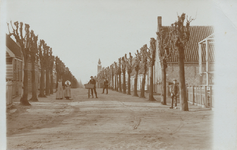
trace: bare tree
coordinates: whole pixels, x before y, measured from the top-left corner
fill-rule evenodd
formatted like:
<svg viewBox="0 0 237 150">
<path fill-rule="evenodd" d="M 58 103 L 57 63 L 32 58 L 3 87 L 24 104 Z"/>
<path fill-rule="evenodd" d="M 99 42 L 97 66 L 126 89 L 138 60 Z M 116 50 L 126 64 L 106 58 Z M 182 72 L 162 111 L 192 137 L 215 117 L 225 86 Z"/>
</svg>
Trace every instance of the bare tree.
<svg viewBox="0 0 237 150">
<path fill-rule="evenodd" d="M 36 75 L 35 72 L 35 68 L 37 53 L 38 52 L 37 45 L 38 36 L 35 36 L 34 32 L 35 31 L 31 30 L 30 37 L 31 41 L 30 42 L 30 54 L 32 69 L 32 75 L 31 73 L 32 77 L 32 99 L 31 97 L 30 101 L 34 101 L 34 102 L 38 101 L 37 94 L 36 82 L 35 75 Z"/>
<path fill-rule="evenodd" d="M 145 84 L 147 69 L 147 46 L 146 44 L 140 49 L 141 51 L 141 56 L 142 60 L 141 58 L 142 66 L 143 76 L 141 90 L 140 96 L 141 98 L 145 98 Z"/>
<path fill-rule="evenodd" d="M 162 71 L 162 93 L 161 104 L 166 105 L 166 75 L 167 61 L 170 57 L 171 56 L 170 45 L 168 41 L 169 37 L 169 27 L 162 27 L 161 21 L 161 17 L 158 17 L 158 30 L 157 35 L 158 55 Z"/>
<path fill-rule="evenodd" d="M 141 55 L 137 49 L 137 53 L 135 53 L 136 57 L 135 56 L 135 61 L 133 65 L 133 67 L 135 71 L 134 86 L 134 92 L 133 96 L 138 96 L 137 91 L 137 85 L 138 75 L 140 68 Z"/>
<path fill-rule="evenodd" d="M 40 60 L 41 71 L 40 84 L 40 90 L 39 97 L 46 97 L 45 94 L 44 90 L 45 84 L 45 64 L 46 66 L 45 62 L 45 58 L 46 60 L 45 55 L 45 49 L 44 51 L 45 45 L 44 47 L 45 43 L 44 40 L 40 40 L 40 43 L 38 52 L 39 54 L 38 53 Z M 42 49 L 43 47 L 43 51 Z"/>
<path fill-rule="evenodd" d="M 112 90 L 114 90 L 114 68 L 112 63 L 110 66 L 111 80 L 112 84 L 111 82 Z"/>
<path fill-rule="evenodd" d="M 126 60 L 126 53 L 124 57 L 122 57 L 122 65 L 123 79 L 123 93 L 126 94 L 126 63 L 125 58 Z"/>
<path fill-rule="evenodd" d="M 56 57 L 56 65 L 57 79 L 57 83 L 59 79 L 62 79 L 63 71 L 65 66 L 64 65 L 61 59 L 57 56 Z"/>
<path fill-rule="evenodd" d="M 121 81 L 121 58 L 119 58 L 119 64 L 117 70 L 119 77 L 119 83 L 118 88 L 119 86 L 119 92 L 122 92 Z"/>
<path fill-rule="evenodd" d="M 105 69 L 105 79 L 111 80 L 110 79 L 110 72 L 109 67 L 108 65 Z"/>
<path fill-rule="evenodd" d="M 149 100 L 151 101 L 155 101 L 155 99 L 153 95 L 153 68 L 155 60 L 156 48 L 156 40 L 153 38 L 151 38 L 150 41 L 150 49 L 148 49 L 147 55 L 149 62 L 148 61 L 149 69 L 149 79 L 150 83 L 149 88 Z"/>
<path fill-rule="evenodd" d="M 52 49 L 51 47 L 49 54 L 49 66 L 50 80 L 50 94 L 53 94 L 53 85 L 54 87 L 53 80 L 53 76 L 54 62 L 54 56 L 52 54 Z"/>
<path fill-rule="evenodd" d="M 118 91 L 118 69 L 117 62 L 114 62 L 115 69 L 114 67 L 115 71 L 114 70 L 115 73 L 115 90 Z"/>
<path fill-rule="evenodd" d="M 185 80 L 184 63 L 185 56 L 184 53 L 185 47 L 186 45 L 189 40 L 190 34 L 190 29 L 189 31 L 191 21 L 193 20 L 195 20 L 190 17 L 188 20 L 188 15 L 186 21 L 186 26 L 184 26 L 184 23 L 186 16 L 184 12 L 181 16 L 178 16 L 178 21 L 177 21 L 171 25 L 171 31 L 169 32 L 168 45 L 170 45 L 170 49 L 172 50 L 174 54 L 178 55 L 179 73 L 179 80 L 180 98 L 181 110 L 186 111 L 188 111 L 188 104 L 186 94 Z"/>
<path fill-rule="evenodd" d="M 50 83 L 49 76 L 50 78 L 49 74 L 50 70 L 49 72 L 49 62 L 50 64 L 49 59 L 50 48 L 51 49 L 49 46 L 45 46 L 45 48 L 44 48 L 46 51 L 46 56 L 45 54 L 46 60 L 45 59 L 46 63 L 45 61 L 46 65 L 46 90 L 45 88 L 46 92 L 45 91 L 46 96 L 50 95 Z"/>
<path fill-rule="evenodd" d="M 131 87 L 130 79 L 132 71 L 132 60 L 133 58 L 130 51 L 129 53 L 129 57 L 128 60 L 126 56 L 125 59 L 126 57 L 126 66 L 128 77 L 128 93 L 126 94 L 131 95 L 130 88 L 131 90 L 130 85 Z"/>
<path fill-rule="evenodd" d="M 28 101 L 28 64 L 29 56 L 30 38 L 30 33 L 29 28 L 31 27 L 27 24 L 25 24 L 25 37 L 23 34 L 23 24 L 24 23 L 20 22 L 20 26 L 17 20 L 15 23 L 14 21 L 15 28 L 11 25 L 13 32 L 8 34 L 11 36 L 12 34 L 15 38 L 17 43 L 20 45 L 22 54 L 23 54 L 24 62 L 24 72 L 23 89 L 23 94 L 20 100 L 20 103 L 23 105 L 31 105 Z M 10 30 L 9 31 L 10 33 Z"/>
</svg>

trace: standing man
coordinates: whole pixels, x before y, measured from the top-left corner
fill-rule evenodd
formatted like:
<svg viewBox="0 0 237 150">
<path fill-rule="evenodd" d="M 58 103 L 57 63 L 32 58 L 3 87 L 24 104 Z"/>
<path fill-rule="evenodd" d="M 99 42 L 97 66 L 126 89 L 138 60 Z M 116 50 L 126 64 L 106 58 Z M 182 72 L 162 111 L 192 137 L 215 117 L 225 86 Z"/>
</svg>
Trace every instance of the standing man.
<svg viewBox="0 0 237 150">
<path fill-rule="evenodd" d="M 174 79 L 173 80 L 173 84 L 171 86 L 170 90 L 172 101 L 170 109 L 173 109 L 173 103 L 175 99 L 175 109 L 177 109 L 177 98 L 178 90 L 178 86 L 176 82 L 178 80 Z"/>
<path fill-rule="evenodd" d="M 89 77 L 91 78 L 89 82 L 90 84 L 94 84 L 94 88 L 92 89 L 91 90 L 92 98 L 94 98 L 93 93 L 93 89 L 96 97 L 97 99 L 98 97 L 97 98 L 96 86 L 96 82 L 94 78 L 92 77 L 94 76 Z"/>
<path fill-rule="evenodd" d="M 106 94 L 108 94 L 108 80 L 106 79 L 104 79 L 104 83 L 102 95 L 104 93 L 104 89 L 106 89 Z"/>
</svg>

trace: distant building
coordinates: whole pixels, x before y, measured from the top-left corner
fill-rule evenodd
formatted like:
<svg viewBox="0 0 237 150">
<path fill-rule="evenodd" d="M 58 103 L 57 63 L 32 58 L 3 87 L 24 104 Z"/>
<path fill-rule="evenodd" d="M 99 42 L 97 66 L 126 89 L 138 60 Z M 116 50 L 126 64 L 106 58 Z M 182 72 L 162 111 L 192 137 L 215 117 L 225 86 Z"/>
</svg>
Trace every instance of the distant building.
<svg viewBox="0 0 237 150">
<path fill-rule="evenodd" d="M 100 59 L 98 60 L 97 71 L 97 76 L 103 68 L 102 67 Z M 103 86 L 103 80 L 96 78 L 98 79 L 97 82 L 97 88 L 102 88 Z"/>
<path fill-rule="evenodd" d="M 97 75 L 102 69 L 102 67 L 100 59 L 98 60 L 97 71 Z"/>
<path fill-rule="evenodd" d="M 23 72 L 24 67 L 23 54 L 22 54 L 20 45 L 16 42 L 8 35 L 6 35 L 6 80 L 11 80 L 12 82 L 12 95 L 15 96 L 21 95 L 23 87 L 24 77 L 24 70 Z M 30 60 L 28 62 L 28 91 L 31 92 L 32 90 L 32 64 Z M 40 75 L 40 66 L 38 61 L 36 62 L 35 63 L 35 72 L 36 88 L 39 89 Z"/>
<path fill-rule="evenodd" d="M 11 38 L 9 35 L 6 35 L 6 79 L 7 81 L 11 80 L 12 82 L 12 96 L 16 96 L 21 95 L 22 91 L 23 81 L 23 55 L 22 55 L 20 46 L 15 42 Z"/>
</svg>

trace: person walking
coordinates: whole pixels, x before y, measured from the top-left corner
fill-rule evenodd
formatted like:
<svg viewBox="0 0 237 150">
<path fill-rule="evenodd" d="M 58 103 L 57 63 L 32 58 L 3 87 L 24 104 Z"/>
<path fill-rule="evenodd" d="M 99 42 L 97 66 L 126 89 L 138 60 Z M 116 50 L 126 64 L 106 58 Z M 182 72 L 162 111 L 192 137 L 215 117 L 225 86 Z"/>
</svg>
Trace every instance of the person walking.
<svg viewBox="0 0 237 150">
<path fill-rule="evenodd" d="M 104 83 L 102 95 L 104 93 L 104 89 L 106 89 L 106 94 L 108 94 L 108 80 L 106 79 L 104 79 Z"/>
<path fill-rule="evenodd" d="M 94 84 L 94 88 L 92 89 L 91 90 L 92 98 L 94 98 L 93 93 L 93 89 L 96 97 L 97 99 L 98 97 L 97 98 L 96 85 L 96 80 L 92 77 L 94 76 L 89 77 L 91 78 L 89 82 L 90 84 Z"/>
<path fill-rule="evenodd" d="M 173 104 L 175 100 L 175 109 L 177 109 L 177 99 L 178 89 L 179 91 L 178 86 L 176 81 L 178 80 L 174 79 L 173 80 L 173 84 L 172 84 L 170 89 L 171 97 L 172 100 L 170 109 L 173 109 Z"/>
<path fill-rule="evenodd" d="M 68 79 L 65 83 L 65 97 L 66 99 L 70 99 L 71 97 L 71 83 Z"/>
<path fill-rule="evenodd" d="M 63 99 L 63 86 L 62 81 L 60 78 L 56 86 L 57 90 L 56 95 L 56 99 Z"/>
</svg>

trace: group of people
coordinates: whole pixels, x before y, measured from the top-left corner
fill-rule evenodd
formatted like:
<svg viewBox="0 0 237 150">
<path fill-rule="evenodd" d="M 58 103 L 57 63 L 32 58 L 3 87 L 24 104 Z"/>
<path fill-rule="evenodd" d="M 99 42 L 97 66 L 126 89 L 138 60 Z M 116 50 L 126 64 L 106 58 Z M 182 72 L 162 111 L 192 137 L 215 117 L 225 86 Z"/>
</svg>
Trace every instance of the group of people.
<svg viewBox="0 0 237 150">
<path fill-rule="evenodd" d="M 171 97 L 172 100 L 170 109 L 173 109 L 173 104 L 174 105 L 176 106 L 174 108 L 177 109 L 177 98 L 179 90 L 178 86 L 177 81 L 176 79 L 173 79 L 173 83 L 170 87 L 170 91 Z M 89 84 L 93 84 L 94 86 L 91 90 L 91 94 L 93 99 L 94 98 L 93 94 L 94 92 L 97 99 L 98 97 L 97 98 L 96 85 L 96 80 L 92 77 L 94 76 L 89 77 L 91 78 L 89 82 Z M 104 83 L 102 95 L 105 91 L 106 88 L 106 94 L 108 94 L 108 85 L 109 83 L 107 79 L 104 79 Z"/>
<path fill-rule="evenodd" d="M 62 79 L 59 79 L 59 80 L 56 86 L 57 91 L 56 94 L 56 99 L 63 99 L 65 97 L 66 99 L 70 99 L 71 97 L 71 82 L 68 80 L 66 80 L 64 84 L 62 81 Z"/>
<path fill-rule="evenodd" d="M 89 82 L 89 84 L 93 84 L 94 86 L 91 90 L 91 94 L 93 99 L 94 98 L 93 94 L 94 92 L 97 99 L 98 97 L 97 98 L 96 86 L 96 82 L 95 77 L 94 79 L 92 75 L 90 78 L 91 78 Z M 108 94 L 108 85 L 109 83 L 107 79 L 104 79 L 104 83 L 103 90 L 102 94 L 103 94 L 105 89 L 106 89 L 106 94 Z"/>
</svg>

